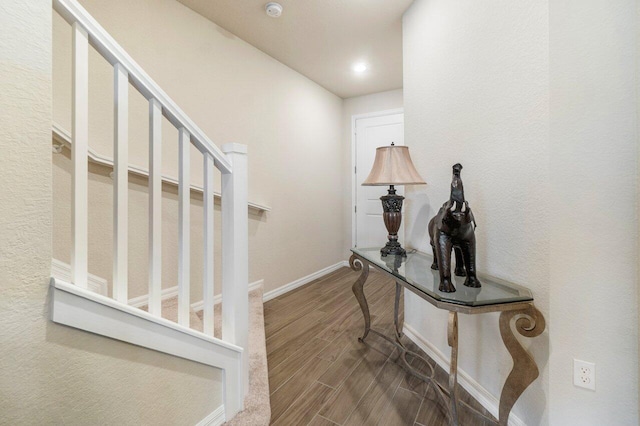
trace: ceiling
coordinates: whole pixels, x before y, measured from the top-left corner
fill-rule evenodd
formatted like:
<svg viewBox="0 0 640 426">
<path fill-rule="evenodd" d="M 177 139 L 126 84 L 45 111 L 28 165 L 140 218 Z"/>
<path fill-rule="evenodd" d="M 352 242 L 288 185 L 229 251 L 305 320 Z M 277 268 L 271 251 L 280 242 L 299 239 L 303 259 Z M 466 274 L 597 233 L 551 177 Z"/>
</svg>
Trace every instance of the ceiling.
<svg viewBox="0 0 640 426">
<path fill-rule="evenodd" d="M 177 0 L 181 3 L 293 69 L 301 73 L 342 98 L 358 96 L 402 87 L 402 15 L 413 0 L 278 0 L 284 9 L 281 18 L 272 18 L 266 15 L 264 7 L 268 0 Z M 361 74 L 356 74 L 351 67 L 359 61 L 367 64 L 367 70 Z"/>
</svg>

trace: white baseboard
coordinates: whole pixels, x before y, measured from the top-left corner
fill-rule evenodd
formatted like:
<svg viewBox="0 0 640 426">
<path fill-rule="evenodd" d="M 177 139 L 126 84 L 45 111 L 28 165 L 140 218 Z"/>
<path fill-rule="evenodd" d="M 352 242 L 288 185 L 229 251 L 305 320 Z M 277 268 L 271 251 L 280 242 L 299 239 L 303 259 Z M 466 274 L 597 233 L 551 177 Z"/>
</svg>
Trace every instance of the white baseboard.
<svg viewBox="0 0 640 426">
<path fill-rule="evenodd" d="M 140 308 L 140 307 L 148 305 L 148 295 L 143 295 L 128 300 L 128 305 Z M 178 286 L 162 289 L 161 296 L 161 300 L 171 299 L 169 298 L 177 297 L 178 293 Z M 195 302 L 189 306 L 195 311 L 201 311 L 203 308 L 203 301 Z M 257 288 L 263 284 L 264 280 L 260 280 L 249 284 L 249 292 Z M 221 295 L 219 294 L 214 297 L 214 304 L 221 303 Z"/>
<path fill-rule="evenodd" d="M 224 405 L 220 405 L 218 408 L 204 418 L 199 422 L 198 422 L 196 426 L 217 426 L 222 425 L 225 421 L 225 414 Z"/>
<path fill-rule="evenodd" d="M 327 267 L 268 292 L 263 294 L 263 301 L 265 302 L 284 294 L 332 272 L 342 267 L 349 267 L 349 263 L 346 260 Z M 148 305 L 148 294 L 127 300 L 129 305 L 135 307 L 140 307 Z M 162 289 L 161 299 L 163 300 L 178 296 L 178 286 Z M 249 284 L 249 292 L 264 284 L 264 280 L 259 280 Z M 191 303 L 191 308 L 197 312 L 203 309 L 202 301 Z M 214 304 L 221 303 L 221 295 L 219 294 L 214 297 Z"/>
<path fill-rule="evenodd" d="M 458 384 L 462 387 L 475 399 L 497 419 L 499 408 L 499 400 L 462 369 L 458 368 Z M 402 331 L 419 347 L 441 367 L 447 372 L 450 370 L 450 358 L 444 354 L 434 345 L 409 325 L 405 324 Z M 527 426 L 524 422 L 511 411 L 508 424 L 511 426 Z"/>
<path fill-rule="evenodd" d="M 51 276 L 57 279 L 67 282 L 71 282 L 71 269 L 70 265 L 56 259 L 52 259 L 51 268 Z M 88 273 L 87 282 L 87 289 L 103 296 L 108 296 L 108 284 L 106 280 L 97 276 Z"/>
<path fill-rule="evenodd" d="M 190 305 L 191 309 L 195 312 L 203 311 L 203 301 L 201 300 Z M 250 292 L 264 285 L 264 280 L 259 280 L 249 284 L 249 292 Z M 221 293 L 214 296 L 214 305 L 222 302 L 222 298 Z M 176 289 L 177 292 L 177 286 Z"/>
<path fill-rule="evenodd" d="M 263 299 L 264 302 L 268 301 L 295 289 L 345 266 L 349 266 L 348 261 L 342 261 L 322 269 L 306 276 L 298 279 L 276 289 L 270 291 L 264 294 Z"/>
<path fill-rule="evenodd" d="M 144 294 L 146 295 L 139 296 L 128 300 L 128 305 L 139 308 L 148 305 L 148 294 Z M 161 300 L 169 299 L 178 296 L 178 286 L 162 289 L 161 294 Z"/>
</svg>

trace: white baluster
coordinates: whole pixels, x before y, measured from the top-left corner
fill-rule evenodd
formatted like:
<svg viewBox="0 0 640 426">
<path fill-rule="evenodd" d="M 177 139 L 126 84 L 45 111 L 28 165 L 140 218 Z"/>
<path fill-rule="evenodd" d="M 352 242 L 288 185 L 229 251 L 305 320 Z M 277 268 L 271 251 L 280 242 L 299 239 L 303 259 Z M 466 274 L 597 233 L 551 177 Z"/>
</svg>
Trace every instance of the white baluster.
<svg viewBox="0 0 640 426">
<path fill-rule="evenodd" d="M 119 64 L 115 64 L 114 69 L 114 163 L 113 234 L 113 299 L 123 303 L 127 303 L 128 297 L 128 174 L 128 93 L 129 87 L 127 71 Z"/>
<path fill-rule="evenodd" d="M 160 103 L 155 99 L 150 99 L 149 104 L 149 187 L 149 300 L 149 313 L 161 317 L 161 288 L 162 284 L 161 275 L 162 262 L 161 241 L 162 236 L 161 232 L 162 224 L 161 218 L 162 202 L 162 182 L 161 178 L 162 162 L 161 154 L 162 150 L 161 142 L 162 112 Z"/>
<path fill-rule="evenodd" d="M 247 149 L 245 145 L 237 144 L 226 144 L 221 148 L 231 162 L 232 173 L 222 173 L 222 323 L 222 339 L 244 348 L 243 359 L 244 390 L 245 396 L 248 389 L 248 258 L 248 218 L 247 195 L 248 191 L 247 170 Z"/>
<path fill-rule="evenodd" d="M 87 288 L 88 260 L 88 125 L 88 35 L 86 30 L 76 22 L 72 27 L 73 73 L 72 96 L 73 100 L 72 127 L 72 201 L 71 214 L 72 226 L 71 279 L 72 283 L 83 288 Z"/>
<path fill-rule="evenodd" d="M 189 310 L 190 306 L 190 149 L 191 145 L 190 140 L 190 133 L 184 128 L 179 129 L 179 247 L 178 278 L 178 323 L 189 328 L 190 322 L 190 314 Z"/>
<path fill-rule="evenodd" d="M 213 336 L 214 334 L 214 242 L 214 180 L 213 176 L 214 172 L 214 160 L 211 154 L 206 152 L 203 154 L 204 160 L 204 190 L 203 194 L 204 226 L 204 243 L 203 262 L 204 266 L 203 281 L 203 332 L 208 335 Z"/>
</svg>

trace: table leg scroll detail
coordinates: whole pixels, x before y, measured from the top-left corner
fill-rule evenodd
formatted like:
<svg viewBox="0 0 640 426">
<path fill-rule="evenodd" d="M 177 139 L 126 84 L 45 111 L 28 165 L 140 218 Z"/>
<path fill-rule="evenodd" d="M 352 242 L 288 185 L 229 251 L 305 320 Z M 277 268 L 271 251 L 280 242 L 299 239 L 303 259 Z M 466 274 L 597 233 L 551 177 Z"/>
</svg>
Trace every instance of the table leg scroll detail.
<svg viewBox="0 0 640 426">
<path fill-rule="evenodd" d="M 449 380 L 450 404 L 450 410 L 452 418 L 452 424 L 458 426 L 457 399 L 456 395 L 457 377 L 458 337 L 458 323 L 457 312 L 453 311 L 449 311 L 448 330 L 448 344 L 451 348 L 451 356 Z"/>
<path fill-rule="evenodd" d="M 403 317 L 404 315 L 400 311 L 400 304 L 403 294 L 403 289 L 400 284 L 396 282 L 396 290 L 394 308 L 394 322 L 396 333 L 398 339 L 403 336 L 403 325 L 404 321 Z"/>
<path fill-rule="evenodd" d="M 368 277 L 369 271 L 369 265 L 353 255 L 349 258 L 349 263 L 352 270 L 357 271 L 362 271 L 360 276 L 352 286 L 352 290 L 359 304 L 363 314 L 365 323 L 365 329 L 363 335 L 358 341 L 362 341 L 366 338 L 370 330 L 370 314 L 363 287 Z"/>
<path fill-rule="evenodd" d="M 533 358 L 522 346 L 514 334 L 511 325 L 513 319 L 517 317 L 515 321 L 515 328 L 520 335 L 527 337 L 535 337 L 541 334 L 545 328 L 545 320 L 542 314 L 532 304 L 529 308 L 519 311 L 503 311 L 500 316 L 499 323 L 502 339 L 513 360 L 513 367 L 503 387 L 500 400 L 498 421 L 500 425 L 507 425 L 510 412 L 515 403 L 524 391 L 539 375 L 539 370 Z"/>
</svg>

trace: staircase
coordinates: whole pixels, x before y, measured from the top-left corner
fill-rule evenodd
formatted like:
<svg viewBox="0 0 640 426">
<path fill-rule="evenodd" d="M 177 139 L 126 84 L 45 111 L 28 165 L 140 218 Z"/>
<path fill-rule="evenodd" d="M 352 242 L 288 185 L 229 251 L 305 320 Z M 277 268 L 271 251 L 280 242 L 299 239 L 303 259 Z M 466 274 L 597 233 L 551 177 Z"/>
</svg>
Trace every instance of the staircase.
<svg viewBox="0 0 640 426">
<path fill-rule="evenodd" d="M 248 257 L 247 151 L 244 145 L 228 144 L 219 149 L 117 43 L 76 0 L 53 0 L 53 9 L 72 26 L 72 126 L 70 139 L 72 185 L 71 204 L 71 263 L 68 276 L 52 276 L 52 318 L 54 322 L 160 351 L 222 369 L 225 419 L 230 420 L 242 409 L 249 389 L 249 314 Z M 88 120 L 89 98 L 89 46 L 93 47 L 113 68 L 114 85 L 113 218 L 113 278 L 110 290 L 103 294 L 96 293 L 91 286 L 94 280 L 88 272 L 88 193 L 89 127 Z M 149 216 L 148 305 L 144 310 L 128 305 L 128 195 L 129 169 L 128 148 L 129 86 L 136 89 L 149 103 Z M 161 126 L 163 117 L 177 129 L 179 137 L 179 176 L 177 180 L 179 204 L 179 246 L 176 255 L 178 261 L 178 295 L 173 299 L 162 301 L 162 149 Z M 190 248 L 190 155 L 192 145 L 203 155 L 203 283 L 203 311 L 197 316 L 190 308 L 191 265 Z M 221 175 L 222 249 L 222 298 L 219 316 L 214 310 L 214 197 L 214 174 L 217 170 Z"/>
</svg>

